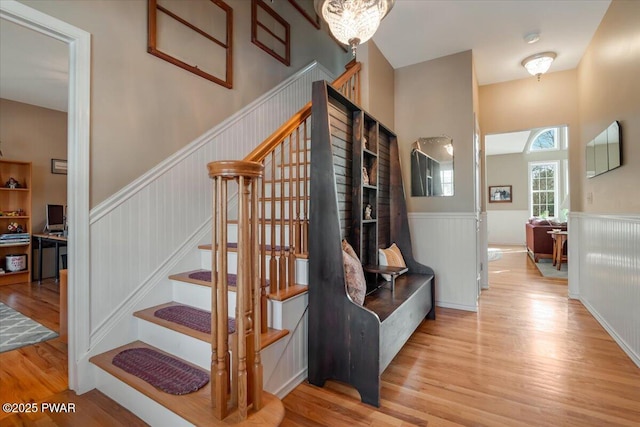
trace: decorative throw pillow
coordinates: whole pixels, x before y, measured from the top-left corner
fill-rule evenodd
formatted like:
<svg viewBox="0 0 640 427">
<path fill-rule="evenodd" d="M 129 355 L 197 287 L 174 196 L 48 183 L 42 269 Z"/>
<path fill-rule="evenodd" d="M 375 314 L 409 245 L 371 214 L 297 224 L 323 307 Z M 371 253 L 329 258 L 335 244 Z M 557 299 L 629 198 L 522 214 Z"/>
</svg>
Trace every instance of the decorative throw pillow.
<svg viewBox="0 0 640 427">
<path fill-rule="evenodd" d="M 385 249 L 379 249 L 379 265 L 383 266 L 406 267 L 405 262 L 400 250 L 394 242 L 389 248 Z M 382 276 L 385 280 L 390 281 L 392 276 L 386 274 L 382 274 Z"/>
<path fill-rule="evenodd" d="M 343 250 L 342 250 L 345 279 L 345 286 L 348 294 L 356 304 L 363 305 L 366 292 L 366 283 L 362 266 L 358 260 Z"/>
<path fill-rule="evenodd" d="M 342 239 L 342 249 L 359 262 L 360 262 L 359 258 L 355 252 L 355 251 L 351 245 L 350 245 L 346 239 Z"/>
</svg>

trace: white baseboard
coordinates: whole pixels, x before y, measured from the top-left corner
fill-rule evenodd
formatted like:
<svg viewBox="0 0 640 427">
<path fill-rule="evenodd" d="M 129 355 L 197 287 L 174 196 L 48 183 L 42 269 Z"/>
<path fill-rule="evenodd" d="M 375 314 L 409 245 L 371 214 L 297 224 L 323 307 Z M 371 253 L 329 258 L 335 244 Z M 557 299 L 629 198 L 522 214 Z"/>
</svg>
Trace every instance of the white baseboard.
<svg viewBox="0 0 640 427">
<path fill-rule="evenodd" d="M 275 395 L 280 399 L 283 399 L 300 384 L 305 381 L 308 376 L 308 370 L 309 369 L 305 368 L 297 374 L 284 384 L 273 393 Z"/>
<path fill-rule="evenodd" d="M 441 301 L 436 301 L 436 306 L 438 307 L 447 308 L 466 311 L 476 312 L 478 311 L 478 307 L 476 306 L 462 305 L 461 304 L 449 303 Z"/>
</svg>

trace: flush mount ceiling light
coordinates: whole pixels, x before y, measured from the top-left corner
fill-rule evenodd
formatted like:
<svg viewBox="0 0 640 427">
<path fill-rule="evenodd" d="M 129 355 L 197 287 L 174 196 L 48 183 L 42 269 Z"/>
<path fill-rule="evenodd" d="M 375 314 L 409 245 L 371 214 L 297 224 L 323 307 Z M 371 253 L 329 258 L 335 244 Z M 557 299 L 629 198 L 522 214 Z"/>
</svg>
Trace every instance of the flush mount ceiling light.
<svg viewBox="0 0 640 427">
<path fill-rule="evenodd" d="M 370 39 L 376 31 L 381 21 L 388 13 L 394 5 L 395 0 L 314 0 L 314 6 L 317 12 L 327 23 L 331 32 L 336 39 L 343 44 L 351 46 L 354 56 L 356 47 Z"/>
<path fill-rule="evenodd" d="M 532 55 L 524 59 L 521 63 L 527 70 L 531 75 L 537 76 L 539 82 L 540 76 L 548 71 L 553 61 L 557 56 L 555 52 L 545 52 Z"/>
</svg>

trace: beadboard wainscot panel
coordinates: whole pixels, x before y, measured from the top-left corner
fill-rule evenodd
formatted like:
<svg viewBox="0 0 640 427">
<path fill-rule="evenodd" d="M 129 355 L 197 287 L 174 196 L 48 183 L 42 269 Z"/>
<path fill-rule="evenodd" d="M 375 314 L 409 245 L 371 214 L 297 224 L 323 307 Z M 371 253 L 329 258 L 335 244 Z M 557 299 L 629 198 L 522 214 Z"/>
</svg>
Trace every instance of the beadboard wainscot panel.
<svg viewBox="0 0 640 427">
<path fill-rule="evenodd" d="M 569 219 L 569 277 L 570 295 L 577 296 L 586 307 L 634 362 L 640 368 L 640 215 L 602 215 L 582 213 L 571 213 Z M 571 267 L 575 260 L 577 271 L 572 272 Z"/>
<path fill-rule="evenodd" d="M 417 261 L 433 268 L 435 272 L 436 294 L 436 306 L 472 311 L 477 311 L 477 297 L 478 293 L 477 274 L 477 257 L 476 253 L 477 241 L 476 225 L 477 221 L 475 213 L 408 213 L 414 257 Z"/>
<path fill-rule="evenodd" d="M 306 292 L 282 302 L 270 300 L 272 317 L 275 321 L 272 326 L 277 329 L 289 329 L 289 334 L 266 348 L 261 353 L 264 371 L 263 383 L 264 389 L 282 399 L 308 377 L 308 318 L 307 314 L 308 304 L 308 294 Z"/>
<path fill-rule="evenodd" d="M 90 317 L 91 343 L 85 359 L 101 348 L 108 348 L 125 343 L 134 338 L 135 328 L 131 315 L 137 308 L 165 298 L 170 292 L 167 276 L 188 265 L 198 269 L 199 257 L 195 252 L 197 245 L 210 240 L 212 208 L 212 189 L 205 165 L 213 160 L 241 159 L 272 133 L 310 100 L 312 82 L 318 80 L 332 80 L 333 76 L 315 61 L 243 109 L 192 142 L 90 211 L 91 288 Z"/>
<path fill-rule="evenodd" d="M 489 248 L 488 239 L 488 216 L 486 211 L 482 211 L 484 212 L 480 212 L 479 219 L 480 217 L 479 230 L 480 248 L 481 252 L 479 255 L 481 264 L 480 268 L 481 278 L 481 290 L 489 289 L 488 270 L 488 246 Z"/>
<path fill-rule="evenodd" d="M 524 246 L 526 243 L 526 236 L 525 225 L 530 216 L 528 210 L 487 210 L 487 220 L 488 238 L 489 244 L 500 245 L 520 245 Z"/>
</svg>

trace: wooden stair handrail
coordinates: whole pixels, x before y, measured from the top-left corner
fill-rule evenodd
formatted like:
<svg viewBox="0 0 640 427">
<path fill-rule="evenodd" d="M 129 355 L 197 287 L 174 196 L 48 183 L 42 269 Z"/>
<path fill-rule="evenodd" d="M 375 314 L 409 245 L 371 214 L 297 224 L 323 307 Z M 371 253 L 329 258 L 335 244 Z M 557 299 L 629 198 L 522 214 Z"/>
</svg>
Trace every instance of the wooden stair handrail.
<svg viewBox="0 0 640 427">
<path fill-rule="evenodd" d="M 244 158 L 245 161 L 251 161 L 262 162 L 267 156 L 271 152 L 290 134 L 303 122 L 311 116 L 311 102 L 308 102 L 303 108 L 296 113 L 276 131 Z"/>
<path fill-rule="evenodd" d="M 277 130 L 244 158 L 245 161 L 255 161 L 260 162 L 264 160 L 270 152 L 274 150 L 282 141 L 286 137 L 311 116 L 311 102 L 308 102 L 303 108 L 296 113 Z M 361 70 L 361 63 L 351 61 L 347 66 L 347 70 L 332 83 L 332 87 L 339 88 L 342 86 Z"/>
</svg>

